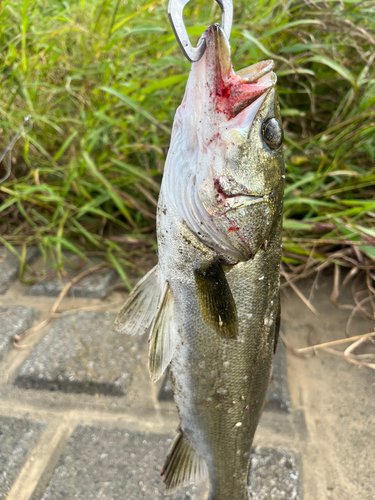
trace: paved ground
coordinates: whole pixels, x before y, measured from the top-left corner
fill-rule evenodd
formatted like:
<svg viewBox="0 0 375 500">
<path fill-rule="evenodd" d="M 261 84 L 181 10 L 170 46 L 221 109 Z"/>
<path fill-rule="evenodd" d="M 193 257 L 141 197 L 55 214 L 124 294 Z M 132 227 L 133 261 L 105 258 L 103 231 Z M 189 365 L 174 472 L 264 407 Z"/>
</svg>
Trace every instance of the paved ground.
<svg viewBox="0 0 375 500">
<path fill-rule="evenodd" d="M 114 285 L 116 277 L 112 271 L 91 275 L 73 287 L 59 309 L 64 313 L 24 339 L 18 349 L 12 347 L 11 338 L 47 318 L 59 292 L 65 284 L 52 276 L 43 283 L 27 287 L 17 282 L 18 263 L 6 250 L 0 249 L 0 392 L 0 499 L 15 500 L 131 500 L 164 498 L 159 472 L 178 423 L 168 378 L 155 385 L 150 382 L 147 370 L 147 340 L 138 337 L 120 338 L 110 331 L 114 316 L 127 295 Z M 375 455 L 373 432 L 375 421 L 375 372 L 366 368 L 359 369 L 340 358 L 325 353 L 308 359 L 295 358 L 281 343 L 275 358 L 273 379 L 264 413 L 257 432 L 252 453 L 249 491 L 253 500 L 375 500 L 375 489 L 372 471 Z M 323 275 L 313 289 L 312 301 L 320 316 L 314 316 L 295 294 L 290 291 L 283 296 L 283 332 L 297 347 L 342 337 L 350 310 L 334 308 L 329 301 L 332 279 Z M 206 499 L 207 484 L 188 487 L 167 497 L 175 500 Z M 361 320 L 351 323 L 356 332 L 363 333 L 374 325 Z M 37 270 L 43 262 L 34 250 L 28 257 Z M 312 283 L 304 283 L 301 288 L 307 296 Z M 342 298 L 347 304 L 352 299 L 349 292 Z"/>
</svg>

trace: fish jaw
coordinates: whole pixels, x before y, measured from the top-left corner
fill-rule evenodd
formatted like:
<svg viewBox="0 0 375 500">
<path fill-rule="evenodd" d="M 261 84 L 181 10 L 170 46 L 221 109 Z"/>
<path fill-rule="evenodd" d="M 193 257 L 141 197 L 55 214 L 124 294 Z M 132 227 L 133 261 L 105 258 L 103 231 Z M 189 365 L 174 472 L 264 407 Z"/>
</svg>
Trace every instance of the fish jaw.
<svg viewBox="0 0 375 500">
<path fill-rule="evenodd" d="M 246 72 L 252 73 L 250 78 L 237 75 L 233 69 L 231 61 L 230 46 L 225 34 L 220 25 L 214 24 L 207 29 L 203 36 L 206 42 L 206 49 L 204 62 L 206 78 L 206 91 L 208 94 L 207 104 L 210 117 L 215 119 L 219 122 L 224 122 L 234 118 L 241 111 L 254 102 L 274 84 L 274 75 L 272 72 L 273 64 L 268 60 L 266 65 L 253 65 L 253 73 L 249 67 Z"/>
<path fill-rule="evenodd" d="M 252 196 L 257 197 L 268 195 L 277 190 L 272 171 L 276 162 L 271 160 L 272 168 L 263 168 L 269 156 L 274 157 L 268 148 L 263 148 L 262 158 L 256 153 L 258 164 L 254 165 L 254 147 L 259 149 L 261 121 L 259 117 L 274 116 L 276 75 L 272 72 L 273 61 L 260 62 L 236 74 L 231 64 L 230 47 L 224 31 L 217 25 L 211 25 L 203 35 L 207 48 L 202 58 L 192 66 L 183 101 L 176 113 L 172 135 L 171 145 L 166 162 L 164 178 L 166 196 L 170 198 L 181 220 L 204 244 L 225 257 L 232 263 L 251 258 L 258 244 L 245 243 L 245 235 L 233 230 L 233 223 L 229 222 L 223 202 L 233 209 L 239 208 L 237 196 Z M 223 194 L 218 191 L 218 182 L 225 187 Z M 283 167 L 277 164 L 278 180 Z"/>
<path fill-rule="evenodd" d="M 276 88 L 272 87 L 266 94 L 261 96 L 262 102 L 253 120 L 251 128 L 246 134 L 237 128 L 232 128 L 222 131 L 220 140 L 225 149 L 217 155 L 220 160 L 212 161 L 211 178 L 202 179 L 198 181 L 199 196 L 205 208 L 214 220 L 218 232 L 225 236 L 226 241 L 241 255 L 241 260 L 251 259 L 267 241 L 281 215 L 285 174 L 285 170 L 282 146 L 273 151 L 263 140 L 262 131 L 265 123 L 274 118 L 281 122 L 280 112 L 278 105 Z"/>
</svg>

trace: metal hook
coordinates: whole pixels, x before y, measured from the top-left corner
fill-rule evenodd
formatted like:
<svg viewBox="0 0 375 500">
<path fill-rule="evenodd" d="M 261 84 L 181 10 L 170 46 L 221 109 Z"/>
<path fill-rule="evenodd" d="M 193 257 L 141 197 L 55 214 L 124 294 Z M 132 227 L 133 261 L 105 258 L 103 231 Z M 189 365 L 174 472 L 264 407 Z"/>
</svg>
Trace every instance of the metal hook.
<svg viewBox="0 0 375 500">
<path fill-rule="evenodd" d="M 186 58 L 191 62 L 197 62 L 202 56 L 205 50 L 206 46 L 205 40 L 201 38 L 198 43 L 197 47 L 192 47 L 183 21 L 183 9 L 190 0 L 170 0 L 168 6 L 168 15 L 176 38 Z M 216 0 L 220 7 L 222 14 L 222 27 L 229 41 L 231 32 L 233 17 L 233 7 L 232 0 Z"/>
<path fill-rule="evenodd" d="M 21 125 L 0 157 L 0 165 L 8 153 L 8 158 L 6 174 L 0 179 L 0 183 L 6 180 L 10 176 L 11 170 L 11 152 L 17 140 L 21 137 L 25 136 L 31 130 L 33 125 L 31 116 L 27 115 L 24 119 L 22 125 Z"/>
</svg>

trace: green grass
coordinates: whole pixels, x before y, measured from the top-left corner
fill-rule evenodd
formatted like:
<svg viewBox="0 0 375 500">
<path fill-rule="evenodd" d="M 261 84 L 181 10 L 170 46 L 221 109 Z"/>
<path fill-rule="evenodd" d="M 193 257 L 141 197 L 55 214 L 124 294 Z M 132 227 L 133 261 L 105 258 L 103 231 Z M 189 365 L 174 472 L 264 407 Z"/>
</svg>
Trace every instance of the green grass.
<svg viewBox="0 0 375 500">
<path fill-rule="evenodd" d="M 89 252 L 102 256 L 117 269 L 126 269 L 140 252 L 155 249 L 155 209 L 175 110 L 181 101 L 190 65 L 182 56 L 168 21 L 166 1 L 134 1 L 84 0 L 73 2 L 58 0 L 4 0 L 0 16 L 0 142 L 3 151 L 26 115 L 31 114 L 34 125 L 33 130 L 17 143 L 12 153 L 13 176 L 0 186 L 0 243 L 10 245 L 37 244 L 45 251 L 53 251 L 60 262 L 65 249 L 85 256 Z M 284 263 L 297 269 L 307 261 L 320 262 L 328 258 L 349 266 L 363 258 L 365 263 L 375 261 L 375 194 L 375 7 L 372 0 L 290 2 L 283 0 L 238 1 L 234 2 L 234 23 L 231 40 L 234 66 L 239 68 L 265 58 L 275 58 L 284 125 L 287 180 L 285 204 Z M 220 9 L 209 1 L 196 0 L 186 12 L 192 41 L 211 23 L 220 20 Z M 336 256 L 340 249 L 348 249 L 345 259 Z"/>
</svg>

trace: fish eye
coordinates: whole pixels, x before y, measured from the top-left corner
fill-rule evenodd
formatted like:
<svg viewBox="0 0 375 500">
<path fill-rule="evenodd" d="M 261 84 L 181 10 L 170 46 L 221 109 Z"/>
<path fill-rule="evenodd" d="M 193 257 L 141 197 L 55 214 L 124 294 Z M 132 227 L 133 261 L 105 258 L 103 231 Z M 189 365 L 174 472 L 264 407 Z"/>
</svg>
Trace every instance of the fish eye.
<svg viewBox="0 0 375 500">
<path fill-rule="evenodd" d="M 262 136 L 264 141 L 270 149 L 274 150 L 278 149 L 281 145 L 284 137 L 282 127 L 278 119 L 274 117 L 263 122 L 262 127 Z"/>
</svg>

